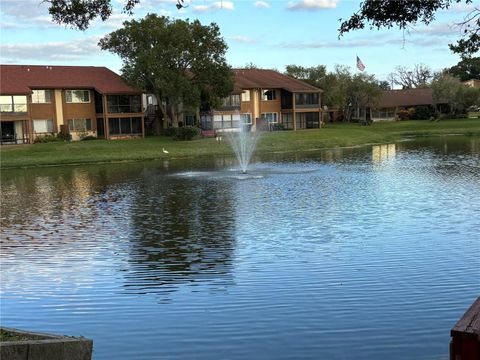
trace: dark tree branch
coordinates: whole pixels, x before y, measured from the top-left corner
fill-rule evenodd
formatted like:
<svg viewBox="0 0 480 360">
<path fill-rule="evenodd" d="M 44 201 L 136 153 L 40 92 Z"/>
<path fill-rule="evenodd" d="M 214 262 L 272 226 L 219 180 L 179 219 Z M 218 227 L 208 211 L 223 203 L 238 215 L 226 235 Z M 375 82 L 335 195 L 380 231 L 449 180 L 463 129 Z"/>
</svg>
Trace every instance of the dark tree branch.
<svg viewBox="0 0 480 360">
<path fill-rule="evenodd" d="M 435 15 L 438 10 L 447 9 L 454 3 L 462 3 L 471 4 L 473 0 L 364 0 L 360 5 L 360 9 L 347 20 L 340 19 L 339 38 L 343 36 L 344 34 L 354 30 L 363 29 L 367 26 L 371 29 L 389 28 L 396 27 L 402 30 L 407 29 L 409 25 L 413 25 L 417 23 L 421 23 L 428 25 L 435 19 Z M 467 17 L 463 23 L 464 29 L 464 36 L 454 45 L 450 44 L 449 46 L 452 51 L 460 54 L 464 57 L 470 56 L 480 49 L 480 20 L 479 11 L 476 7 Z"/>
</svg>

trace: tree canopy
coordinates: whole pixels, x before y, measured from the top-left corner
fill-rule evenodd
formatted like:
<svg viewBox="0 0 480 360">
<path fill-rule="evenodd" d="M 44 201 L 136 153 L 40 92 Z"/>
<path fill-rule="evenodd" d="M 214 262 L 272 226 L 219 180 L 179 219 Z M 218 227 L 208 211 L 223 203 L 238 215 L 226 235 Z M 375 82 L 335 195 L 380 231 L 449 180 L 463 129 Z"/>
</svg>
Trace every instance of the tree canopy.
<svg viewBox="0 0 480 360">
<path fill-rule="evenodd" d="M 287 75 L 303 81 L 313 86 L 323 89 L 329 89 L 322 94 L 322 104 L 331 107 L 340 107 L 340 99 L 343 95 L 338 92 L 339 88 L 335 74 L 327 72 L 326 66 L 321 65 L 310 67 L 306 67 L 295 65 L 287 65 L 285 73 Z"/>
<path fill-rule="evenodd" d="M 305 67 L 294 65 L 288 65 L 286 68 L 286 74 L 308 83 L 312 85 L 326 90 L 322 95 L 322 104 L 332 108 L 343 109 L 344 120 L 349 121 L 353 118 L 353 111 L 368 106 L 375 106 L 381 94 L 382 89 L 373 75 L 362 73 L 352 74 L 348 67 L 337 65 L 334 72 L 327 72 L 326 67 L 321 65 L 310 67 Z"/>
<path fill-rule="evenodd" d="M 112 9 L 111 0 L 44 0 L 42 1 L 49 4 L 49 12 L 54 22 L 61 24 L 67 25 L 79 30 L 86 30 L 89 26 L 91 21 L 98 17 L 103 21 L 107 20 L 112 15 Z M 141 1 L 139 0 L 120 0 L 123 4 L 123 11 L 126 13 L 131 15 L 135 6 Z"/>
<path fill-rule="evenodd" d="M 420 88 L 424 88 L 429 86 L 432 79 L 434 75 L 433 71 L 427 66 L 422 64 L 416 64 L 413 68 L 409 68 L 402 66 L 396 66 L 395 71 L 389 74 L 389 79 L 391 83 L 401 86 L 403 89 Z"/>
<path fill-rule="evenodd" d="M 144 19 L 124 22 L 124 27 L 109 34 L 99 41 L 99 46 L 103 49 L 119 55 L 123 62 L 122 75 L 129 83 L 156 95 L 164 117 L 169 115 L 162 100 L 167 98 L 173 114 L 174 125 L 183 110 L 193 110 L 199 106 L 202 99 L 213 106 L 219 103 L 220 98 L 227 96 L 233 89 L 233 74 L 226 62 L 225 55 L 228 46 L 220 35 L 219 27 L 213 23 L 208 26 L 204 26 L 197 20 L 191 22 L 187 20 L 172 20 L 167 17 L 160 17 L 154 14 L 149 14 Z"/>
<path fill-rule="evenodd" d="M 431 84 L 433 99 L 435 103 L 444 103 L 449 104 L 450 114 L 453 114 L 466 111 L 468 107 L 474 105 L 479 106 L 480 94 L 480 89 L 472 88 L 463 85 L 460 80 L 448 74 L 437 74 Z"/>
<path fill-rule="evenodd" d="M 444 70 L 448 73 L 453 76 L 458 78 L 462 81 L 473 79 L 480 79 L 480 57 L 473 57 L 471 58 L 462 59 L 457 65 Z"/>
<path fill-rule="evenodd" d="M 360 3 L 360 9 L 347 20 L 339 19 L 342 21 L 339 30 L 340 36 L 353 30 L 362 29 L 369 25 L 370 28 L 385 28 L 397 27 L 401 29 L 407 29 L 408 26 L 419 22 L 428 25 L 435 19 L 435 15 L 438 10 L 448 9 L 452 3 L 463 3 L 470 4 L 473 0 L 369 0 L 365 0 Z M 462 57 L 468 57 L 472 55 L 480 49 L 480 9 L 476 8 L 458 25 L 463 26 L 463 37 L 455 44 L 448 45 L 452 51 L 462 55 Z"/>
</svg>

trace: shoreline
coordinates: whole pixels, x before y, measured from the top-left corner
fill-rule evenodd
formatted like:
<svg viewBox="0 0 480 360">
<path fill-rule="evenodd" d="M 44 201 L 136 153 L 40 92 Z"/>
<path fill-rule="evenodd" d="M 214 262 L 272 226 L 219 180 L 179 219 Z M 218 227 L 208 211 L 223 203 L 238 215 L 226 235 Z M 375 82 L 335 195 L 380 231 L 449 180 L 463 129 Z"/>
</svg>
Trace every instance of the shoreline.
<svg viewBox="0 0 480 360">
<path fill-rule="evenodd" d="M 206 156 L 234 156 L 227 140 L 218 142 L 211 138 L 206 138 L 189 141 L 176 141 L 160 135 L 137 140 L 97 140 L 85 142 L 58 142 L 42 144 L 21 145 L 10 148 L 7 144 L 1 147 L 1 158 L 0 169 L 4 170 L 76 166 L 125 163 L 162 160 L 176 160 L 200 158 Z M 434 138 L 452 136 L 464 136 L 473 137 L 480 136 L 480 119 L 469 119 L 467 120 L 445 120 L 441 122 L 417 121 L 377 124 L 367 127 L 362 127 L 357 124 L 330 124 L 320 130 L 306 130 L 294 132 L 286 131 L 273 132 L 264 134 L 260 140 L 255 151 L 256 155 L 322 151 L 326 150 L 356 148 L 415 140 L 421 138 Z M 168 148 L 170 153 L 166 154 L 162 152 L 162 148 Z"/>
</svg>

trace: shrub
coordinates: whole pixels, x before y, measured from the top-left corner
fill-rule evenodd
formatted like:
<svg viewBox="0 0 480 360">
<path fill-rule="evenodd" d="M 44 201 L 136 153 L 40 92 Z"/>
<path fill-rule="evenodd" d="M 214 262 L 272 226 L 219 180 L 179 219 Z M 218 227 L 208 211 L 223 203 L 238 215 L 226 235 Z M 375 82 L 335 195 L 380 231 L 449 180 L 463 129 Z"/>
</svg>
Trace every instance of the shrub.
<svg viewBox="0 0 480 360">
<path fill-rule="evenodd" d="M 68 133 L 61 132 L 57 134 L 57 139 L 58 137 L 59 141 L 71 141 L 72 136 L 70 135 L 72 134 Z"/>
<path fill-rule="evenodd" d="M 186 126 L 184 127 L 176 128 L 175 135 L 173 136 L 174 140 L 182 140 L 180 141 L 192 140 L 192 139 L 200 134 L 200 129 L 196 127 L 190 126 Z"/>
<path fill-rule="evenodd" d="M 401 120 L 408 120 L 410 118 L 410 114 L 409 110 L 405 109 L 401 109 L 397 111 L 397 115 L 400 121 Z"/>
<path fill-rule="evenodd" d="M 428 120 L 435 116 L 435 111 L 433 107 L 429 106 L 418 106 L 414 108 L 414 112 L 411 115 L 410 119 L 415 120 Z"/>
<path fill-rule="evenodd" d="M 87 137 L 90 136 L 88 132 L 86 131 L 77 131 L 77 134 L 79 138 L 79 140 L 82 140 Z"/>
<path fill-rule="evenodd" d="M 164 136 L 171 137 L 175 137 L 177 128 L 170 127 L 166 129 L 164 129 L 163 134 Z"/>
<path fill-rule="evenodd" d="M 62 141 L 61 139 L 56 136 L 52 134 L 47 134 L 49 135 L 42 135 L 38 136 L 34 139 L 34 143 L 46 143 Z"/>
<path fill-rule="evenodd" d="M 284 130 L 284 126 L 283 124 L 275 123 L 274 125 L 273 123 L 271 127 L 272 131 L 279 131 Z"/>
<path fill-rule="evenodd" d="M 83 141 L 96 140 L 97 140 L 97 137 L 96 137 L 92 135 L 87 135 L 83 137 L 79 140 Z"/>
<path fill-rule="evenodd" d="M 164 130 L 163 135 L 166 136 L 171 137 L 175 140 L 185 141 L 186 140 L 191 140 L 195 137 L 200 135 L 201 131 L 199 128 L 191 126 L 184 126 L 186 127 L 181 127 L 175 128 L 171 127 Z"/>
</svg>

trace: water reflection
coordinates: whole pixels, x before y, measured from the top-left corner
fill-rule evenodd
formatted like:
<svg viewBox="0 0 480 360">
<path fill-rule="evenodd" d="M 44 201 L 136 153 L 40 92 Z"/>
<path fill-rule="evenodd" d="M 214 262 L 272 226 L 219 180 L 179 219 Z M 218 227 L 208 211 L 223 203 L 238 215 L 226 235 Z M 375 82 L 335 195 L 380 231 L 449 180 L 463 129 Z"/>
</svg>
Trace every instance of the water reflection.
<svg viewBox="0 0 480 360">
<path fill-rule="evenodd" d="M 264 356 L 277 359 L 406 359 L 440 358 L 447 353 L 448 330 L 478 293 L 480 186 L 479 138 L 453 138 L 403 142 L 391 147 L 341 149 L 257 156 L 251 172 L 263 175 L 242 180 L 229 176 L 235 166 L 231 158 L 122 164 L 85 167 L 2 171 L 1 303 L 3 324 L 95 338 L 95 359 L 215 358 L 246 359 Z"/>
<path fill-rule="evenodd" d="M 378 164 L 386 160 L 392 159 L 395 158 L 396 154 L 396 144 L 385 144 L 383 145 L 373 145 L 372 148 L 372 161 L 374 164 Z"/>
<path fill-rule="evenodd" d="M 160 293 L 172 291 L 172 286 L 187 283 L 197 286 L 206 282 L 213 284 L 217 290 L 232 283 L 232 254 L 235 248 L 235 209 L 231 195 L 231 182 L 211 182 L 169 177 L 151 170 L 139 187 L 135 195 L 137 199 L 132 203 L 131 214 L 132 220 L 129 239 L 129 259 L 125 277 L 125 287 L 129 292 L 142 293 Z"/>
<path fill-rule="evenodd" d="M 129 293 L 168 292 L 185 283 L 214 283 L 216 290 L 232 283 L 231 271 L 232 255 L 235 246 L 234 235 L 235 212 L 231 197 L 230 182 L 220 182 L 214 184 L 202 181 L 169 177 L 164 165 L 147 167 L 143 164 L 129 164 L 129 166 L 103 166 L 87 168 L 69 168 L 6 172 L 2 178 L 1 256 L 5 260 L 14 263 L 21 256 L 28 260 L 17 266 L 15 271 L 2 277 L 4 284 L 15 284 L 14 288 L 23 287 L 23 291 L 36 292 L 39 284 L 52 282 L 47 277 L 56 277 L 62 272 L 70 273 L 77 283 L 85 283 L 96 277 L 95 270 L 115 262 L 124 277 L 124 285 Z M 54 267 L 45 269 L 44 265 L 46 261 L 54 263 Z M 169 165 L 169 169 L 176 170 L 184 166 Z M 19 276 L 25 277 L 21 283 L 17 282 Z"/>
</svg>

